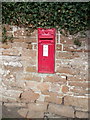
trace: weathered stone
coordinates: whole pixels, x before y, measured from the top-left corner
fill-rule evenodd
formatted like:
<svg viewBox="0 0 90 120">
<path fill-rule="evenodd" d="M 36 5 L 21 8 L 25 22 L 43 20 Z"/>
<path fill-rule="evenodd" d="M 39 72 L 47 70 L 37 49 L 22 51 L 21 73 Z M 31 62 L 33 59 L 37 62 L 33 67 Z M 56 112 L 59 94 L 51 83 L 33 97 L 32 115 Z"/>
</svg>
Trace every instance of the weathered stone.
<svg viewBox="0 0 90 120">
<path fill-rule="evenodd" d="M 7 102 L 5 103 L 10 102 L 17 102 L 18 101 L 17 98 L 10 97 L 8 96 L 4 96 L 3 94 L 2 98 L 0 98 L 2 102 Z"/>
<path fill-rule="evenodd" d="M 62 85 L 62 92 L 65 93 L 69 91 L 69 87 L 64 85 L 63 87 Z"/>
<path fill-rule="evenodd" d="M 25 85 L 24 88 L 27 89 L 31 89 L 36 92 L 40 91 L 37 87 L 37 85 L 40 83 L 36 81 L 25 81 Z"/>
<path fill-rule="evenodd" d="M 61 51 L 62 51 L 62 45 L 61 44 L 57 44 L 56 47 L 57 52 L 58 50 Z"/>
<path fill-rule="evenodd" d="M 11 43 L 6 44 L 8 43 L 3 43 L 5 44 L 0 44 L 0 48 L 8 49 L 12 47 Z"/>
<path fill-rule="evenodd" d="M 69 59 L 78 58 L 79 57 L 78 53 L 70 52 L 57 52 L 56 54 L 56 58 L 59 59 Z"/>
<path fill-rule="evenodd" d="M 37 87 L 40 91 L 44 91 L 49 90 L 49 84 L 44 82 L 45 83 L 41 83 L 37 85 Z"/>
<path fill-rule="evenodd" d="M 90 109 L 86 108 L 79 107 L 75 107 L 75 110 L 78 111 L 86 112 L 90 112 Z"/>
<path fill-rule="evenodd" d="M 56 72 L 69 74 L 74 75 L 76 73 L 72 70 L 74 69 L 68 68 L 64 68 L 58 67 L 56 71 Z"/>
<path fill-rule="evenodd" d="M 22 59 L 22 63 L 25 68 L 28 67 L 32 66 L 33 64 L 35 67 L 36 63 L 36 58 L 35 60 L 29 57 L 23 57 Z"/>
<path fill-rule="evenodd" d="M 2 92 L 3 90 L 3 95 L 7 97 L 15 98 L 18 99 L 20 94 L 23 92 L 19 90 L 10 89 L 8 90 L 4 90 L 3 88 Z"/>
<path fill-rule="evenodd" d="M 2 30 L 0 28 L 0 37 L 2 37 Z"/>
<path fill-rule="evenodd" d="M 76 117 L 79 118 L 89 118 L 89 113 L 86 112 L 76 111 Z"/>
<path fill-rule="evenodd" d="M 29 66 L 31 67 L 26 67 L 26 72 L 36 72 L 36 66 Z"/>
<path fill-rule="evenodd" d="M 21 73 L 19 72 L 24 70 L 23 69 L 22 67 L 16 67 L 18 66 L 14 67 L 7 65 L 8 66 L 4 66 L 5 71 L 6 70 L 9 70 L 11 72 L 18 72 Z"/>
<path fill-rule="evenodd" d="M 61 105 L 53 104 L 50 103 L 48 109 L 48 111 L 57 115 L 63 116 L 66 117 L 74 118 L 74 109 L 72 107 L 68 106 Z"/>
<path fill-rule="evenodd" d="M 24 80 L 28 80 L 40 82 L 41 81 L 41 77 L 37 75 L 33 74 L 29 73 L 31 74 L 24 74 L 24 77 L 20 79 Z"/>
<path fill-rule="evenodd" d="M 13 102 L 11 103 L 4 103 L 4 106 L 9 107 L 23 107 L 21 108 L 28 106 L 24 103 L 21 103 L 17 102 L 19 103 Z"/>
<path fill-rule="evenodd" d="M 36 51 L 37 49 L 37 44 L 33 44 L 33 47 Z"/>
<path fill-rule="evenodd" d="M 54 103 L 58 104 L 62 104 L 63 98 L 63 96 L 56 93 L 50 92 L 45 92 L 43 93 L 50 96 L 46 96 L 45 98 L 45 102 Z"/>
<path fill-rule="evenodd" d="M 37 33 L 37 30 L 33 30 L 35 31 L 31 32 L 31 37 L 36 37 Z"/>
<path fill-rule="evenodd" d="M 28 106 L 29 110 L 35 111 L 36 112 L 45 112 L 47 110 L 47 106 L 48 104 L 44 102 L 38 102 L 36 103 L 29 103 Z"/>
<path fill-rule="evenodd" d="M 26 42 L 26 39 L 24 37 L 20 37 L 19 38 L 15 38 L 14 37 L 13 42 Z"/>
<path fill-rule="evenodd" d="M 15 56 L 20 56 L 21 55 L 21 51 L 20 53 L 19 49 L 13 48 L 11 49 L 6 49 L 2 50 L 2 55 Z"/>
<path fill-rule="evenodd" d="M 49 91 L 58 93 L 58 91 L 59 93 L 61 89 L 61 85 L 57 83 L 55 84 L 56 83 L 49 85 L 51 86 L 49 90 Z"/>
<path fill-rule="evenodd" d="M 84 89 L 89 87 L 89 83 L 88 83 L 84 81 L 85 82 L 69 82 L 70 87 L 71 86 L 80 87 L 84 88 Z"/>
<path fill-rule="evenodd" d="M 8 62 L 4 62 L 4 65 L 7 66 L 20 67 L 22 67 L 22 64 L 18 61 L 12 61 Z"/>
<path fill-rule="evenodd" d="M 25 57 L 23 56 L 27 57 L 31 57 L 33 59 L 37 58 L 36 57 L 36 51 L 34 50 L 23 48 L 22 53 L 22 57 Z"/>
<path fill-rule="evenodd" d="M 62 82 L 66 82 L 66 77 L 63 78 L 59 75 L 54 75 L 52 76 L 46 76 L 44 79 L 45 82 L 51 82 L 53 83 L 58 82 L 56 83 Z"/>
<path fill-rule="evenodd" d="M 17 112 L 21 117 L 22 115 L 22 119 L 23 117 L 26 118 L 28 111 L 28 109 L 26 108 L 22 108 L 17 111 Z"/>
<path fill-rule="evenodd" d="M 15 117 L 19 118 L 23 118 L 22 117 L 17 111 L 21 108 L 15 107 L 9 107 L 3 106 L 2 111 L 3 115 L 2 113 L 2 118 L 17 118 Z"/>
<path fill-rule="evenodd" d="M 21 48 L 28 48 L 28 44 L 24 42 L 13 42 L 12 44 L 12 48 L 18 48 L 16 49 Z"/>
<path fill-rule="evenodd" d="M 71 37 L 67 37 L 63 35 L 61 35 L 60 38 L 60 42 L 63 44 L 71 45 L 69 44 L 73 45 L 73 42 L 72 37 L 70 38 Z"/>
<path fill-rule="evenodd" d="M 86 115 L 89 110 L 88 105 L 89 82 L 89 77 L 88 75 L 90 72 L 88 72 L 88 62 L 90 61 L 88 56 L 90 56 L 87 52 L 89 51 L 88 46 L 87 38 L 82 38 L 83 40 L 79 39 L 82 43 L 81 47 L 79 47 L 73 44 L 73 36 L 70 35 L 67 37 L 61 35 L 60 38 L 60 43 L 56 45 L 55 66 L 55 73 L 53 74 L 43 74 L 37 73 L 37 44 L 37 30 L 30 32 L 23 28 L 18 27 L 14 26 L 10 26 L 6 25 L 8 31 L 7 32 L 8 37 L 9 35 L 10 37 L 13 32 L 14 34 L 13 42 L 9 42 L 2 44 L 0 41 L 0 83 L 2 83 L 3 87 L 4 88 L 0 87 L 0 101 L 3 101 L 6 106 L 11 108 L 8 108 L 10 116 L 7 117 L 13 116 L 26 117 L 34 118 L 43 117 L 45 113 L 49 103 L 55 103 L 50 105 L 50 110 L 53 110 L 48 114 L 52 114 L 55 119 L 55 116 L 63 117 L 74 117 L 74 113 L 76 113 L 75 117 L 80 118 L 81 118 Z M 28 102 L 28 108 L 30 109 L 26 109 L 26 105 Z M 3 96 L 1 96 L 2 92 L 2 88 L 3 90 Z M 12 106 L 16 107 L 11 110 Z M 2 37 L 1 33 L 1 29 L 0 34 Z M 43 101 L 43 103 L 40 102 Z M 73 109 L 74 107 L 75 111 Z M 63 97 L 66 96 L 65 98 Z M 13 110 L 14 112 L 11 111 Z M 16 112 L 19 111 L 18 113 Z"/>
<path fill-rule="evenodd" d="M 78 97 L 71 96 L 67 96 L 65 97 L 64 98 L 64 103 L 65 105 L 69 105 L 79 107 L 86 109 L 88 109 L 88 98 L 79 97 L 77 96 Z"/>
<path fill-rule="evenodd" d="M 24 28 L 21 29 L 16 31 L 15 30 L 14 35 L 15 37 L 24 36 L 28 35 L 27 34 Z"/>
<path fill-rule="evenodd" d="M 2 119 L 2 102 L 0 102 L 0 119 Z"/>
<path fill-rule="evenodd" d="M 82 76 L 68 76 L 67 79 L 69 81 L 85 81 L 83 77 L 82 79 Z"/>
<path fill-rule="evenodd" d="M 30 110 L 27 115 L 27 118 L 39 118 L 37 119 L 42 118 L 44 117 L 44 113 L 42 112 L 38 112 Z"/>
<path fill-rule="evenodd" d="M 84 95 L 89 93 L 89 91 L 82 88 L 76 88 L 74 87 L 70 89 L 71 92 L 76 93 L 80 95 Z"/>
<path fill-rule="evenodd" d="M 31 90 L 27 90 L 29 91 L 25 91 L 20 95 L 20 99 L 25 102 L 33 102 L 39 98 L 39 94 L 37 93 L 35 93 Z"/>
<path fill-rule="evenodd" d="M 32 49 L 32 44 L 28 44 L 27 49 Z"/>
</svg>

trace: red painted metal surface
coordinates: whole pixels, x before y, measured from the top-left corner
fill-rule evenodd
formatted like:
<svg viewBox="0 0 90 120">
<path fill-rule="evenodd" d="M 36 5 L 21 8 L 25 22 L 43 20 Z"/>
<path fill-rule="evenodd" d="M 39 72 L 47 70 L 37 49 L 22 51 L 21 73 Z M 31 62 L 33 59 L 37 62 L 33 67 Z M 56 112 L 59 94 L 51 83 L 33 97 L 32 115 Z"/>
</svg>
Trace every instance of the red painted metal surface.
<svg viewBox="0 0 90 120">
<path fill-rule="evenodd" d="M 38 72 L 41 73 L 54 73 L 55 63 L 55 36 L 56 30 L 54 28 L 50 29 L 48 29 L 38 28 Z"/>
</svg>

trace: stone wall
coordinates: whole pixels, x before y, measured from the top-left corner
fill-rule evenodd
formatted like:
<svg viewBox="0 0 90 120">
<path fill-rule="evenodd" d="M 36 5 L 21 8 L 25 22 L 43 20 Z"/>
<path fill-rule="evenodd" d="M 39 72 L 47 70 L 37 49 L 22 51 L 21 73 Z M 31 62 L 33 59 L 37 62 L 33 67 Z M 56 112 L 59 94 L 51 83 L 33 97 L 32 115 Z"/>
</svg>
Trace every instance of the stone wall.
<svg viewBox="0 0 90 120">
<path fill-rule="evenodd" d="M 0 43 L 0 84 L 2 84 L 2 86 L 0 86 L 0 101 L 3 101 L 3 117 L 16 118 L 20 118 L 18 117 L 25 118 L 41 118 L 45 117 L 54 118 L 88 118 L 89 113 L 88 102 L 88 94 L 89 90 L 88 87 L 90 86 L 88 82 L 88 46 L 88 37 L 79 38 L 82 44 L 81 47 L 79 47 L 73 44 L 74 38 L 80 36 L 78 35 L 74 36 L 68 35 L 70 36 L 66 37 L 57 33 L 56 39 L 55 62 L 55 73 L 53 74 L 42 74 L 37 72 L 37 59 L 38 61 L 37 52 L 38 52 L 37 47 L 37 30 L 35 30 L 32 33 L 24 28 L 16 27 L 18 26 L 13 26 L 5 25 L 5 26 L 7 30 L 7 34 L 8 36 L 13 35 L 13 41 L 11 42 L 3 43 L 5 44 Z M 0 36 L 2 35 L 0 31 Z"/>
</svg>

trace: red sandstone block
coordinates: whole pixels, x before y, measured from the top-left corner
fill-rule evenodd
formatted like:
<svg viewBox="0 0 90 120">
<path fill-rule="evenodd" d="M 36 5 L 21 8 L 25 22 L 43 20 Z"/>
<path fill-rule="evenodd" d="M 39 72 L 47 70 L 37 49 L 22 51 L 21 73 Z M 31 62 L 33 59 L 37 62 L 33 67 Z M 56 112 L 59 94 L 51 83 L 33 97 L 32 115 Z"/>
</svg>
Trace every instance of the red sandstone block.
<svg viewBox="0 0 90 120">
<path fill-rule="evenodd" d="M 23 68 L 21 67 L 14 66 L 16 67 L 8 65 L 7 66 L 3 66 L 4 68 L 4 70 L 9 70 L 11 72 L 23 72 Z"/>
<path fill-rule="evenodd" d="M 62 86 L 62 91 L 63 93 L 67 93 L 69 91 L 69 87 L 65 85 Z"/>
<path fill-rule="evenodd" d="M 12 47 L 12 44 L 10 43 L 0 43 L 0 48 L 8 49 Z"/>
<path fill-rule="evenodd" d="M 26 39 L 23 37 L 19 37 L 21 38 L 15 38 L 14 37 L 13 42 L 26 42 Z"/>
<path fill-rule="evenodd" d="M 58 104 L 62 104 L 63 96 L 64 95 L 60 95 L 54 92 L 44 91 L 41 93 L 47 95 L 50 95 L 45 97 L 45 102 L 54 103 Z"/>
<path fill-rule="evenodd" d="M 26 67 L 25 70 L 27 72 L 37 72 L 36 67 L 37 66 L 29 66 L 31 67 Z"/>
<path fill-rule="evenodd" d="M 45 82 L 50 82 L 54 83 L 59 82 L 66 82 L 66 77 L 63 78 L 59 75 L 54 75 L 52 76 L 46 76 L 44 79 Z"/>
<path fill-rule="evenodd" d="M 40 82 L 41 81 L 41 77 L 34 74 L 35 75 L 31 74 L 24 74 L 24 78 L 23 76 L 22 80 L 27 80 Z"/>
<path fill-rule="evenodd" d="M 21 101 L 26 102 L 33 102 L 38 99 L 40 95 L 37 93 L 33 93 L 35 92 L 31 90 L 27 90 L 23 92 L 20 96 Z"/>
<path fill-rule="evenodd" d="M 30 37 L 32 36 L 28 37 L 25 38 L 25 42 L 30 43 L 37 43 L 37 38 L 35 37 Z"/>
</svg>

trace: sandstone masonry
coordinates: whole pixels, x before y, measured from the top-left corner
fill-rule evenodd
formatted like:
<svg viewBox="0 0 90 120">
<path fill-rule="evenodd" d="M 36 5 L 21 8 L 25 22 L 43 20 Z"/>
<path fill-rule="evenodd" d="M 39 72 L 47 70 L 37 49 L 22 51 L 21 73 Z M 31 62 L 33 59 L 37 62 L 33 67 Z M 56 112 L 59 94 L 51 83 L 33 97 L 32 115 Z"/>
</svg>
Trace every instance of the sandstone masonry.
<svg viewBox="0 0 90 120">
<path fill-rule="evenodd" d="M 37 62 L 38 58 L 37 54 L 38 52 L 37 47 L 38 49 L 37 42 L 37 30 L 34 30 L 33 33 L 26 31 L 26 28 L 22 28 L 15 26 L 13 26 L 5 25 L 8 35 L 13 35 L 13 41 L 11 42 L 4 43 L 4 44 L 0 42 L 0 85 L 1 83 L 0 90 L 0 102 L 3 102 L 3 118 L 15 118 L 16 116 L 19 118 L 42 118 L 46 117 L 53 118 L 88 118 L 89 116 L 89 112 L 90 112 L 88 103 L 89 97 L 88 93 L 89 91 L 89 87 L 90 85 L 88 77 L 88 52 L 90 52 L 88 45 L 89 36 L 81 38 L 80 36 L 79 40 L 81 41 L 82 45 L 79 47 L 73 44 L 73 39 L 78 36 L 72 36 L 70 35 L 67 37 L 60 35 L 60 40 L 57 33 L 56 39 L 55 52 L 55 73 L 53 74 L 42 74 L 37 72 Z M 0 32 L 0 38 L 2 37 L 1 30 Z"/>
</svg>

